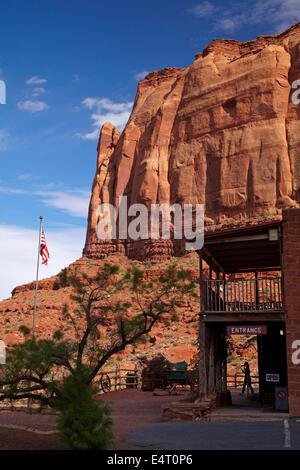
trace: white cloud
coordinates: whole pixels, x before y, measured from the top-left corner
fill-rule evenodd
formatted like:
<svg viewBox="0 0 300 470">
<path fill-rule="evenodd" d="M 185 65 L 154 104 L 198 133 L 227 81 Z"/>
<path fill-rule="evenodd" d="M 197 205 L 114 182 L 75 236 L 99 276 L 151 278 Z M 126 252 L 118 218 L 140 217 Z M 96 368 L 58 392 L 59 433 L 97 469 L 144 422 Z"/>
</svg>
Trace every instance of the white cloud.
<svg viewBox="0 0 300 470">
<path fill-rule="evenodd" d="M 26 180 L 31 179 L 32 175 L 28 173 L 24 174 L 22 174 L 18 176 L 18 179 L 21 180 Z"/>
<path fill-rule="evenodd" d="M 0 129 L 0 151 L 2 151 L 6 150 L 8 146 L 8 142 L 9 134 L 5 129 Z"/>
<path fill-rule="evenodd" d="M 0 193 L 5 194 L 25 194 L 26 192 L 22 190 L 19 189 L 9 188 L 5 186 L 0 186 Z"/>
<path fill-rule="evenodd" d="M 99 137 L 99 130 L 100 132 L 101 124 L 98 128 L 98 125 L 97 128 L 93 131 L 89 133 L 84 134 L 78 133 L 77 132 L 76 136 L 81 138 L 85 140 L 97 140 Z"/>
<path fill-rule="evenodd" d="M 33 174 L 27 173 L 23 173 L 25 174 L 20 174 L 18 177 L 19 180 L 22 181 L 35 180 L 40 178 L 32 175 Z"/>
<path fill-rule="evenodd" d="M 258 0 L 250 10 L 249 14 L 250 20 L 253 24 L 265 23 L 265 22 L 273 24 L 276 28 L 276 32 L 281 32 L 300 20 L 300 0 Z"/>
<path fill-rule="evenodd" d="M 72 75 L 74 76 L 73 77 L 72 81 L 75 82 L 80 82 L 81 80 L 80 75 L 76 73 Z"/>
<path fill-rule="evenodd" d="M 26 81 L 27 86 L 28 85 L 36 85 L 44 83 L 48 82 L 47 81 L 46 79 L 40 78 L 38 76 L 34 76 L 30 78 Z"/>
<path fill-rule="evenodd" d="M 9 297 L 12 289 L 18 285 L 31 282 L 35 279 L 36 265 L 37 259 L 38 231 L 16 226 L 10 226 L 0 225 L 0 256 L 2 267 L 0 274 L 0 300 Z M 81 257 L 86 232 L 84 228 L 77 228 L 57 230 L 48 230 L 46 223 L 44 227 L 45 233 L 46 241 L 50 254 L 50 258 L 47 266 L 40 265 L 40 279 L 52 276 L 56 274 L 63 268 Z"/>
<path fill-rule="evenodd" d="M 35 87 L 34 90 L 34 92 L 41 94 L 42 93 L 46 93 L 46 89 L 42 87 Z"/>
<path fill-rule="evenodd" d="M 53 207 L 68 213 L 71 217 L 87 217 L 90 198 L 90 192 L 85 190 L 54 191 L 47 191 L 43 190 L 31 191 L 15 188 L 10 188 L 6 186 L 0 186 L 0 193 L 10 195 L 14 194 L 17 195 L 24 195 L 38 197 L 43 204 L 49 207 Z M 19 180 L 25 181 L 39 179 L 39 177 L 35 177 L 30 174 L 23 174 L 18 177 Z M 51 185 L 44 185 L 44 187 L 51 187 Z"/>
<path fill-rule="evenodd" d="M 33 194 L 35 194 L 42 197 L 42 203 L 50 207 L 54 207 L 58 209 L 62 210 L 66 212 L 70 215 L 74 217 L 87 217 L 88 213 L 88 209 L 90 198 L 90 192 L 86 191 L 60 192 L 42 191 L 38 191 Z"/>
<path fill-rule="evenodd" d="M 139 81 L 145 78 L 145 76 L 149 74 L 151 72 L 147 71 L 142 71 L 140 72 L 135 74 L 134 76 L 135 80 Z"/>
<path fill-rule="evenodd" d="M 93 121 L 93 126 L 95 129 L 91 132 L 84 134 L 76 134 L 81 138 L 89 140 L 95 140 L 99 137 L 99 133 L 100 129 L 105 122 L 111 122 L 115 126 L 121 130 L 123 129 L 127 122 L 133 106 L 133 102 L 118 103 L 114 103 L 110 100 L 105 98 L 93 98 L 89 97 L 82 101 L 83 105 L 90 110 L 95 109 L 96 113 L 95 111 L 91 116 L 91 120 Z"/>
<path fill-rule="evenodd" d="M 233 19 L 229 18 L 224 18 L 220 20 L 219 25 L 220 29 L 221 29 L 224 31 L 229 32 L 233 31 L 237 28 L 239 23 Z"/>
<path fill-rule="evenodd" d="M 206 18 L 210 16 L 215 20 L 214 29 L 229 32 L 239 29 L 246 25 L 256 25 L 261 24 L 274 26 L 274 33 L 282 32 L 296 22 L 300 21 L 300 0 L 257 0 L 252 3 L 250 9 L 247 3 L 232 3 L 231 7 L 222 10 L 209 1 L 205 1 L 189 9 L 188 12 L 199 18 Z"/>
<path fill-rule="evenodd" d="M 187 10 L 190 13 L 200 18 L 209 16 L 216 12 L 218 10 L 211 2 L 205 1 L 201 3 L 194 6 L 194 7 Z"/>
<path fill-rule="evenodd" d="M 48 105 L 45 102 L 41 101 L 35 101 L 28 100 L 24 101 L 21 101 L 17 104 L 20 110 L 28 111 L 34 113 L 43 111 L 48 109 Z"/>
<path fill-rule="evenodd" d="M 32 93 L 32 97 L 35 98 L 36 98 L 42 94 L 46 93 L 46 89 L 42 87 L 35 87 L 34 89 L 34 93 Z"/>
</svg>

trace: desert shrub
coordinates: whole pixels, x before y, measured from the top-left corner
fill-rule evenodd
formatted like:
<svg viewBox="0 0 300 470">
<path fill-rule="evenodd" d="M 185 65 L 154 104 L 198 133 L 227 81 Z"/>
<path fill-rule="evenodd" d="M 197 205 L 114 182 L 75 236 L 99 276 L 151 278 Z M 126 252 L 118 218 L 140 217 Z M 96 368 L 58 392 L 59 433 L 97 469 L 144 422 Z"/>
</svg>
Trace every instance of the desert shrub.
<svg viewBox="0 0 300 470">
<path fill-rule="evenodd" d="M 90 371 L 87 367 L 81 366 L 76 372 L 69 376 L 65 377 L 61 391 L 61 399 L 57 400 L 54 407 L 60 413 L 57 422 L 57 426 L 60 440 L 65 443 L 74 450 L 101 450 L 108 449 L 111 444 L 113 439 L 113 435 L 111 431 L 112 421 L 110 415 L 110 408 L 104 401 L 96 398 L 96 388 L 86 384 L 86 380 Z"/>
<path fill-rule="evenodd" d="M 256 393 L 252 394 L 247 396 L 247 400 L 252 401 L 260 401 L 260 394 Z"/>
<path fill-rule="evenodd" d="M 68 284 L 68 277 L 67 270 L 68 269 L 64 268 L 58 274 L 60 285 L 62 287 L 66 287 Z"/>
</svg>

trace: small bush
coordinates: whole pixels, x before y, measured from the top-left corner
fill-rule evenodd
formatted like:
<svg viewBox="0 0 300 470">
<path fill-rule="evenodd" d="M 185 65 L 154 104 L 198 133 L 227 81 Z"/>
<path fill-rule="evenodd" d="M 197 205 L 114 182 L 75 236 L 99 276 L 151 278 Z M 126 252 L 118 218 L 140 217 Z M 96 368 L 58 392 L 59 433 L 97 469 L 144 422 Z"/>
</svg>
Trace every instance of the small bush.
<svg viewBox="0 0 300 470">
<path fill-rule="evenodd" d="M 54 406 L 56 410 L 60 413 L 57 423 L 57 427 L 60 440 L 75 450 L 103 450 L 108 449 L 111 444 L 113 439 L 113 435 L 111 431 L 112 421 L 110 417 L 110 407 L 102 400 L 94 398 L 97 392 L 95 387 L 86 385 L 86 381 L 88 369 L 82 365 L 75 373 L 65 378 L 61 391 L 61 397 Z"/>
<path fill-rule="evenodd" d="M 68 284 L 68 278 L 67 269 L 65 268 L 63 269 L 62 269 L 58 275 L 61 287 L 66 287 Z"/>
<path fill-rule="evenodd" d="M 252 401 L 260 401 L 260 395 L 257 393 L 255 393 L 247 396 L 247 400 Z"/>
</svg>

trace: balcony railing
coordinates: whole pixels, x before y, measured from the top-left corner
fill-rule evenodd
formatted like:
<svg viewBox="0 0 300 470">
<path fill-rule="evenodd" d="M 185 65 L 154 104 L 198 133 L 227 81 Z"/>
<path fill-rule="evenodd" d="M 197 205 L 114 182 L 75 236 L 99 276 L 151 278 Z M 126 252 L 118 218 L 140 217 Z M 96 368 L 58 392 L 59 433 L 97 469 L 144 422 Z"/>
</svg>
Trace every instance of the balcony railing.
<svg viewBox="0 0 300 470">
<path fill-rule="evenodd" d="M 283 306 L 282 281 L 280 277 L 274 278 L 242 279 L 230 280 L 208 280 L 202 281 L 202 291 L 204 311 L 207 312 L 282 312 Z"/>
</svg>

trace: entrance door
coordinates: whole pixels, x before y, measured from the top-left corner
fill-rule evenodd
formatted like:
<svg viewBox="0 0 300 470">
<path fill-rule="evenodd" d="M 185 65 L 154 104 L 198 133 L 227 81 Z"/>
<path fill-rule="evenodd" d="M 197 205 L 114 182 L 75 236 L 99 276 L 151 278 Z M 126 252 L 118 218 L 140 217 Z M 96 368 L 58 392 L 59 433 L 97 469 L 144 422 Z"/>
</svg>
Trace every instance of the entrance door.
<svg viewBox="0 0 300 470">
<path fill-rule="evenodd" d="M 279 325 L 268 325 L 268 333 L 265 335 L 260 335 L 257 337 L 258 349 L 259 379 L 260 396 L 262 405 L 274 405 L 275 401 L 275 386 L 287 387 L 287 368 L 286 345 L 285 329 L 283 324 Z"/>
</svg>

